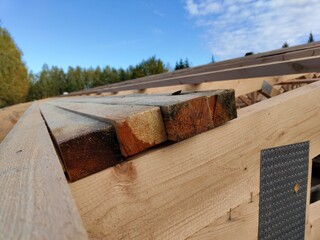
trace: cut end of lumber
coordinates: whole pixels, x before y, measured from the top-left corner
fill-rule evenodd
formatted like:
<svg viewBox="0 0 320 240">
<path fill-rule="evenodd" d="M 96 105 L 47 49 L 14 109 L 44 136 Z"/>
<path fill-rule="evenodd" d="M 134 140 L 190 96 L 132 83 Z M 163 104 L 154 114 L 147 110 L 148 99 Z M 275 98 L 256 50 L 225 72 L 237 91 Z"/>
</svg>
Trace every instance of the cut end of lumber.
<svg viewBox="0 0 320 240">
<path fill-rule="evenodd" d="M 115 127 L 116 129 L 122 155 L 126 157 L 136 154 L 147 149 L 163 142 L 167 140 L 165 128 L 162 119 L 160 110 L 157 106 L 148 110 L 135 115 L 130 116 L 126 118 L 122 121 L 116 122 Z"/>
<path fill-rule="evenodd" d="M 193 136 L 213 128 L 214 124 L 209 109 L 208 101 L 206 97 L 198 97 L 193 99 L 169 106 L 161 107 L 162 112 L 167 131 L 168 139 L 176 142 Z"/>
<path fill-rule="evenodd" d="M 235 91 L 231 89 L 227 90 L 223 90 L 222 93 L 217 95 L 215 103 L 214 114 L 213 113 L 214 119 L 214 123 L 215 127 L 221 126 L 222 124 L 235 118 L 237 118 L 237 114 L 235 98 Z"/>
</svg>

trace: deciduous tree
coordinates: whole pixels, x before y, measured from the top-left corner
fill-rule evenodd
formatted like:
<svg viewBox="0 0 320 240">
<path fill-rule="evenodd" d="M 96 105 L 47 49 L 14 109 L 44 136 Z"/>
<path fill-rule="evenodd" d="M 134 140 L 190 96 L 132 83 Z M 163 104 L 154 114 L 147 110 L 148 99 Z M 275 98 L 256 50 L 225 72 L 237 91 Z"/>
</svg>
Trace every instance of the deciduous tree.
<svg viewBox="0 0 320 240">
<path fill-rule="evenodd" d="M 0 25 L 0 108 L 6 106 L 25 101 L 28 91 L 29 86 L 28 77 L 28 73 L 25 65 L 22 59 L 22 52 L 18 48 L 7 30 Z"/>
</svg>

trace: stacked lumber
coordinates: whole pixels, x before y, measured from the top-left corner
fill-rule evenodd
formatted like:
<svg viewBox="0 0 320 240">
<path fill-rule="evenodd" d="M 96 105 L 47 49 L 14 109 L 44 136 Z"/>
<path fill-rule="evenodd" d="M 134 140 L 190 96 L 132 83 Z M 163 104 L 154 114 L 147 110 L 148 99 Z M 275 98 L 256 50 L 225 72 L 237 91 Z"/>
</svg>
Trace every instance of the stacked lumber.
<svg viewBox="0 0 320 240">
<path fill-rule="evenodd" d="M 167 141 L 178 142 L 217 127 L 237 117 L 234 90 L 217 90 L 213 91 L 180 93 L 151 95 L 134 95 L 111 97 L 84 97 L 55 100 L 41 105 L 41 111 L 60 156 L 69 179 L 72 182 L 102 170 L 116 165 L 129 157 Z"/>
</svg>

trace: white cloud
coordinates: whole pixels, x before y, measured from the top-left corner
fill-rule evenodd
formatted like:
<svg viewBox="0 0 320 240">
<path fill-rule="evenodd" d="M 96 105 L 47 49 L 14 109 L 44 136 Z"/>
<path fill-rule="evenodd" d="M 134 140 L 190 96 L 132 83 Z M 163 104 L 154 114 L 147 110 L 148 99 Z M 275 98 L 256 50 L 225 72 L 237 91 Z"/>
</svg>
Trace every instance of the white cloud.
<svg viewBox="0 0 320 240">
<path fill-rule="evenodd" d="M 165 13 L 155 10 L 154 9 L 153 13 L 158 16 L 163 17 L 167 16 L 166 15 Z"/>
<path fill-rule="evenodd" d="M 242 56 L 247 52 L 261 52 L 280 48 L 286 40 L 291 46 L 306 43 L 311 30 L 316 40 L 320 40 L 320 13 L 319 15 L 320 4 L 320 0 L 240 0 L 236 1 L 230 0 L 185 0 L 185 7 L 191 18 L 195 22 L 196 26 L 203 28 L 204 32 L 203 38 L 214 55 L 219 60 Z"/>
<path fill-rule="evenodd" d="M 187 0 L 186 3 L 186 8 L 189 13 L 194 16 L 199 16 L 203 15 L 203 16 L 219 12 L 221 9 L 221 5 L 214 1 L 210 0 L 204 0 L 198 3 L 196 3 L 192 0 Z"/>
</svg>

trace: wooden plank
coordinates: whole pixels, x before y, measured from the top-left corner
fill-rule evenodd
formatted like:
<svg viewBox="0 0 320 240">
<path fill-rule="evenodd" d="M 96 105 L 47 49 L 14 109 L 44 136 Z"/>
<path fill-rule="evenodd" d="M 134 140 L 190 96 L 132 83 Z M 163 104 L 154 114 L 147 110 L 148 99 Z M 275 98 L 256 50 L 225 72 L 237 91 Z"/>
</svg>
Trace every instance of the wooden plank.
<svg viewBox="0 0 320 240">
<path fill-rule="evenodd" d="M 247 106 L 251 105 L 252 104 L 249 99 L 245 96 L 239 96 L 238 98 Z"/>
<path fill-rule="evenodd" d="M 57 147 L 58 148 L 70 181 L 72 182 L 117 164 L 122 161 L 119 146 L 114 127 L 110 124 L 84 116 L 67 111 L 49 104 L 41 104 L 41 111 L 49 128 L 54 141 Z"/>
<path fill-rule="evenodd" d="M 23 103 L 8 107 L 0 109 L 0 144 L 1 142 L 9 132 L 25 111 L 27 108 L 31 106 L 31 103 L 29 102 L 27 103 Z"/>
<path fill-rule="evenodd" d="M 319 81 L 320 79 L 320 78 L 313 78 L 309 79 L 295 79 L 288 81 L 284 81 L 278 84 L 284 85 L 293 84 L 308 84 Z"/>
<path fill-rule="evenodd" d="M 260 92 L 262 95 L 268 98 L 274 97 L 275 96 L 281 94 L 280 91 L 279 91 L 271 85 L 268 82 L 264 81 L 261 89 Z"/>
<path fill-rule="evenodd" d="M 53 102 L 56 106 L 92 117 L 108 122 L 114 126 L 122 155 L 126 157 L 136 154 L 147 149 L 163 142 L 167 140 L 166 132 L 159 107 L 141 106 L 115 105 L 109 105 L 89 103 Z"/>
<path fill-rule="evenodd" d="M 254 194 L 251 199 L 247 198 L 245 202 L 230 210 L 209 225 L 187 238 L 189 240 L 202 240 L 206 239 L 225 240 L 231 240 L 235 239 L 240 240 L 258 240 L 258 232 L 259 210 L 259 194 Z"/>
<path fill-rule="evenodd" d="M 66 180 L 48 132 L 39 110 L 37 102 L 32 107 L 27 110 L 16 125 L 0 145 L 0 200 L 1 204 L 0 211 L 0 239 L 87 239 L 87 235 L 73 200 Z"/>
<path fill-rule="evenodd" d="M 70 185 L 81 215 L 92 238 L 152 239 L 185 239 L 203 228 L 250 198 L 251 193 L 259 193 L 260 165 L 260 153 L 262 149 L 310 140 L 310 159 L 319 154 L 320 144 L 320 123 L 318 119 L 320 115 L 320 83 L 317 82 L 239 110 L 239 117 L 228 124 L 167 147 L 143 154 L 127 162 L 108 169 Z M 125 180 L 125 187 L 117 188 Z"/>
<path fill-rule="evenodd" d="M 167 135 L 169 140 L 177 142 L 213 128 L 215 126 L 219 126 L 237 116 L 236 110 L 234 90 L 215 90 L 215 91 L 183 93 L 179 95 L 166 94 L 156 95 L 133 95 L 113 97 L 96 98 L 82 97 L 78 98 L 66 99 L 63 101 L 87 102 L 91 102 L 109 104 L 116 104 L 137 105 L 158 106 L 160 107 L 166 129 Z"/>
<path fill-rule="evenodd" d="M 166 87 L 155 87 L 149 88 L 142 90 L 132 90 L 122 91 L 115 93 L 111 93 L 105 92 L 100 95 L 107 96 L 121 95 L 136 94 L 150 94 L 169 93 L 180 90 L 185 91 L 205 91 L 219 89 L 234 89 L 236 97 L 256 91 L 261 90 L 261 88 L 263 81 L 267 81 L 269 84 L 273 85 L 279 83 L 283 81 L 289 80 L 306 75 L 304 74 L 292 74 L 290 75 L 255 78 L 230 80 L 214 82 L 210 82 L 198 84 L 182 84 Z"/>
<path fill-rule="evenodd" d="M 215 71 L 241 67 L 274 62 L 294 59 L 315 56 L 320 54 L 319 45 L 320 47 L 319 41 L 318 43 L 298 46 L 288 48 L 287 50 L 281 49 L 269 52 L 238 58 L 220 62 L 212 63 L 209 64 L 181 70 L 159 74 L 137 79 L 134 80 L 116 83 L 106 86 L 102 86 L 87 90 L 76 92 L 70 95 L 81 93 L 83 94 L 88 93 L 95 92 L 104 88 L 110 88 L 140 83 L 147 82 L 169 78 L 179 77 L 191 74 L 195 74 L 210 71 Z"/>
<path fill-rule="evenodd" d="M 194 234 L 186 239 L 191 240 L 211 239 L 220 240 L 232 239 L 247 240 L 256 240 L 258 237 L 259 211 L 259 194 L 252 194 L 252 198 L 248 199 L 237 207 L 226 213 L 221 217 L 216 220 L 209 225 Z M 309 206 L 309 222 L 306 226 L 306 233 L 310 234 L 308 236 L 307 234 L 305 239 L 309 239 L 314 240 L 319 239 L 320 235 L 320 201 L 314 203 Z"/>
<path fill-rule="evenodd" d="M 151 81 L 160 80 L 165 78 L 182 76 L 190 74 L 194 74 L 206 72 L 211 71 L 216 71 L 229 69 L 249 66 L 270 63 L 278 62 L 296 59 L 309 57 L 316 56 L 320 54 L 320 46 L 317 47 L 300 51 L 295 51 L 287 53 L 279 54 L 267 55 L 262 57 L 258 57 L 251 59 L 247 57 L 242 58 L 240 61 L 231 62 L 227 64 L 221 64 L 221 62 L 213 63 L 206 65 L 174 71 L 150 76 L 133 80 L 134 81 L 125 81 L 110 85 L 107 87 L 113 87 L 122 86 L 134 83 L 139 83 Z"/>
<path fill-rule="evenodd" d="M 316 240 L 320 239 L 320 201 L 317 201 L 317 202 L 310 204 L 309 213 L 310 231 L 310 239 L 312 240 Z"/>
<path fill-rule="evenodd" d="M 125 86 L 120 86 L 112 88 L 107 88 L 102 90 L 98 90 L 97 93 L 108 92 L 116 92 L 125 90 L 140 89 L 144 89 L 152 87 L 170 86 L 180 84 L 198 84 L 204 82 L 238 79 L 241 78 L 249 78 L 264 77 L 281 75 L 290 74 L 305 73 L 310 72 L 315 72 L 319 71 L 318 63 L 320 59 L 320 56 L 316 56 L 314 57 L 310 57 L 285 61 L 242 67 L 223 70 L 203 72 L 202 73 L 190 74 L 182 76 L 166 78 L 159 80 L 137 83 L 132 82 Z"/>
</svg>

